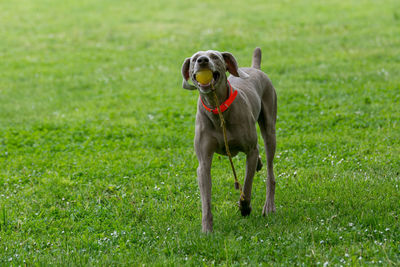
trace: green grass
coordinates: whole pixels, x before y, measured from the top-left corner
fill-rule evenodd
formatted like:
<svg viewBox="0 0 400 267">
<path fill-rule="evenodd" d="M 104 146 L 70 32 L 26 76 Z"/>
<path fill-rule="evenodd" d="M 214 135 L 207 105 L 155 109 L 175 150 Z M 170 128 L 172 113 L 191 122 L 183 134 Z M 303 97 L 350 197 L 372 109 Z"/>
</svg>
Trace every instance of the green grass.
<svg viewBox="0 0 400 267">
<path fill-rule="evenodd" d="M 141 265 L 281 265 L 400 265 L 400 23 L 400 3 L 394 0 L 380 1 L 197 1 L 82 1 L 0 1 L 0 265 Z M 193 149 L 194 123 L 198 93 L 181 89 L 180 67 L 184 59 L 198 50 L 213 49 L 233 52 L 241 66 L 249 66 L 255 45 L 263 48 L 262 68 L 272 79 L 278 94 L 277 151 L 275 162 L 277 181 L 276 198 L 277 212 L 265 218 L 261 216 L 265 193 L 266 169 L 256 175 L 253 188 L 253 212 L 250 217 L 242 218 L 236 206 L 239 194 L 233 188 L 233 179 L 227 158 L 215 156 L 213 166 L 213 197 L 214 231 L 212 235 L 201 234 L 201 207 L 195 173 L 197 162 Z M 239 155 L 234 161 L 243 181 L 244 155 Z"/>
</svg>

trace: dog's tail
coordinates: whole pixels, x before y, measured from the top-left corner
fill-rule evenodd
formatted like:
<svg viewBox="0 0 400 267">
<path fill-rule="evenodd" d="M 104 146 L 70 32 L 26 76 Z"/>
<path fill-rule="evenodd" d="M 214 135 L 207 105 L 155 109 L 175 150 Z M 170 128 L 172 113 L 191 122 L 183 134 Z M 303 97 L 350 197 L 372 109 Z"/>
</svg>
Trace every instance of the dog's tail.
<svg viewBox="0 0 400 267">
<path fill-rule="evenodd" d="M 252 68 L 261 69 L 261 57 L 262 59 L 261 53 L 261 49 L 258 47 L 256 47 L 253 53 L 252 64 Z"/>
</svg>

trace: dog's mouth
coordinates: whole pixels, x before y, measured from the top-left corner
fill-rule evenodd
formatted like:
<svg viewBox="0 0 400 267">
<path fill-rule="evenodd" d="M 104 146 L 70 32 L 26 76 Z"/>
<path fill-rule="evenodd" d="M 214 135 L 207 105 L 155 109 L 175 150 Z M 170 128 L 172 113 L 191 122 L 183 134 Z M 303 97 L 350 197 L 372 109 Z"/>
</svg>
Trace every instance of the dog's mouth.
<svg viewBox="0 0 400 267">
<path fill-rule="evenodd" d="M 221 75 L 220 74 L 218 71 L 211 72 L 211 70 L 200 70 L 193 75 L 193 79 L 196 83 L 197 86 L 202 93 L 207 93 L 211 92 L 211 91 L 217 83 L 218 82 Z M 210 81 L 207 81 L 210 79 L 205 79 L 204 77 L 200 76 L 200 73 L 204 71 L 210 71 L 212 76 Z"/>
</svg>

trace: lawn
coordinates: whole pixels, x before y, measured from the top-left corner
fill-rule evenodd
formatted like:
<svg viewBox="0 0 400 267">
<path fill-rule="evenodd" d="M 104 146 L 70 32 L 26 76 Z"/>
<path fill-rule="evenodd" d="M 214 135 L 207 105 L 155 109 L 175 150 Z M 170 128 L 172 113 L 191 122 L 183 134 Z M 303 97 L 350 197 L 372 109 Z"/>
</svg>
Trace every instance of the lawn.
<svg viewBox="0 0 400 267">
<path fill-rule="evenodd" d="M 239 1 L 132 1 L 84 0 L 78 1 L 16 0 L 0 2 L 0 265 L 146 265 L 300 265 L 369 265 L 394 266 L 400 264 L 400 3 L 396 0 L 270 1 L 259 0 Z M 261 214 L 265 195 L 266 168 L 256 174 L 253 187 L 252 214 L 244 219 L 237 208 L 238 192 L 234 190 L 228 158 L 215 155 L 213 165 L 213 194 L 214 234 L 201 234 L 201 206 L 196 177 L 197 160 L 193 148 L 194 124 L 198 92 L 182 90 L 180 69 L 184 59 L 199 50 L 214 49 L 234 53 L 240 66 L 250 66 L 252 50 L 258 45 L 263 49 L 262 69 L 270 76 L 278 95 L 277 151 L 275 162 L 277 212 L 264 218 Z M 241 153 L 233 161 L 243 182 L 245 157 Z"/>
</svg>

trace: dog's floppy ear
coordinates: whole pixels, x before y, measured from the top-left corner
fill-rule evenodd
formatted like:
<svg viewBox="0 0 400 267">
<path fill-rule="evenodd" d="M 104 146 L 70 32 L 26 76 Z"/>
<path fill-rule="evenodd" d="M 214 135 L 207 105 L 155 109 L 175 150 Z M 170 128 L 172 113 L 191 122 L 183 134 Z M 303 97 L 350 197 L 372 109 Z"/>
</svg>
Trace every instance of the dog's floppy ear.
<svg viewBox="0 0 400 267">
<path fill-rule="evenodd" d="M 183 81 L 182 86 L 184 89 L 193 90 L 195 90 L 198 89 L 194 86 L 190 84 L 189 85 L 188 79 L 189 81 L 189 72 L 190 62 L 191 58 L 186 58 L 182 66 L 182 68 L 181 72 L 183 77 Z"/>
<path fill-rule="evenodd" d="M 243 78 L 245 79 L 249 77 L 249 75 L 239 69 L 238 66 L 237 62 L 235 58 L 231 53 L 227 52 L 222 52 L 224 53 L 221 53 L 225 61 L 227 67 L 227 71 L 231 74 L 237 77 Z"/>
</svg>

